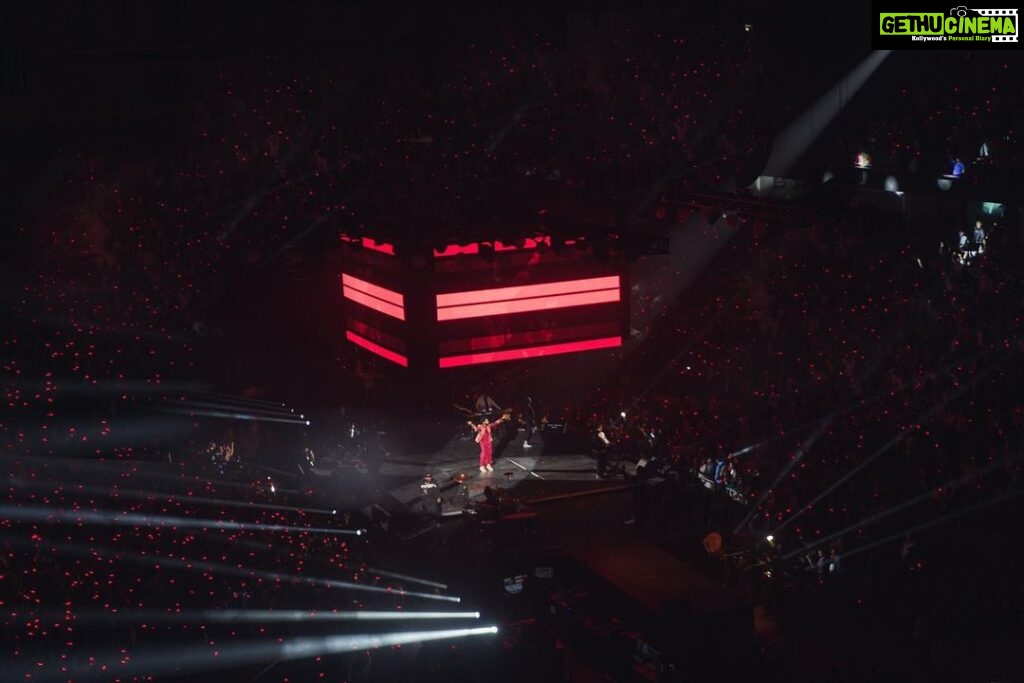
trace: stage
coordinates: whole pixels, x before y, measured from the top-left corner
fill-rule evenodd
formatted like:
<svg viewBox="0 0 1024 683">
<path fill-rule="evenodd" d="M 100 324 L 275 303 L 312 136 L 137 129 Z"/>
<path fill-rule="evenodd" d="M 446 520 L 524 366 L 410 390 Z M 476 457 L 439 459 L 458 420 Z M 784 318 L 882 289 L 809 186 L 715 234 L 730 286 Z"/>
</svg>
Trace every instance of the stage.
<svg viewBox="0 0 1024 683">
<path fill-rule="evenodd" d="M 481 473 L 479 469 L 479 447 L 467 431 L 454 436 L 436 452 L 389 458 L 384 461 L 380 473 L 383 480 L 402 483 L 389 490 L 390 495 L 410 512 L 424 513 L 421 485 L 425 475 L 431 473 L 438 486 L 442 497 L 442 516 L 459 515 L 468 506 L 483 499 L 485 487 L 510 490 L 521 496 L 525 503 L 538 502 L 551 497 L 569 496 L 618 488 L 629 482 L 625 478 L 635 475 L 635 464 L 627 460 L 623 461 L 616 475 L 598 479 L 595 459 L 590 454 L 565 452 L 551 448 L 542 435 L 534 435 L 531 448 L 523 448 L 525 433 L 521 430 L 496 441 L 493 459 L 493 472 Z M 461 485 L 455 478 L 459 473 L 466 476 Z M 612 464 L 620 465 L 617 459 L 611 459 Z"/>
</svg>

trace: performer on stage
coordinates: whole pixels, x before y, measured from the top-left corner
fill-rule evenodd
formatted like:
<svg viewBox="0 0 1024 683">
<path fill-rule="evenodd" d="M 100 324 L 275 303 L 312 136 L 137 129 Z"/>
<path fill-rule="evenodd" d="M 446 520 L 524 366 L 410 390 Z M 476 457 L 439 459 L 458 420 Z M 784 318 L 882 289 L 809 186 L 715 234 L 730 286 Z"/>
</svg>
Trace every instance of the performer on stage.
<svg viewBox="0 0 1024 683">
<path fill-rule="evenodd" d="M 486 416 L 479 425 L 467 421 L 467 424 L 476 432 L 475 440 L 480 446 L 479 464 L 481 473 L 493 471 L 492 462 L 492 428 L 499 423 L 508 419 L 507 413 L 493 423 L 492 424 Z"/>
</svg>

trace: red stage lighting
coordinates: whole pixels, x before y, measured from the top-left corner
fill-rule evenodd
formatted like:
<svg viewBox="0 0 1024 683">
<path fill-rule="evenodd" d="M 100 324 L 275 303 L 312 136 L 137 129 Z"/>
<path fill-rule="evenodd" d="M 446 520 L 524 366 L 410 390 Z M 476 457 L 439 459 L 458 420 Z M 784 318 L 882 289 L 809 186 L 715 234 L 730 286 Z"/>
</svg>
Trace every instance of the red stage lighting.
<svg viewBox="0 0 1024 683">
<path fill-rule="evenodd" d="M 602 303 L 611 303 L 620 301 L 620 276 L 608 276 L 543 284 L 439 294 L 437 298 L 437 320 L 439 321 L 546 310 Z"/>
<path fill-rule="evenodd" d="M 544 297 L 442 308 L 438 308 L 438 320 L 443 321 L 470 318 L 559 309 L 577 306 L 618 302 L 620 298 L 618 289 Z"/>
<path fill-rule="evenodd" d="M 410 259 L 403 245 L 386 245 L 361 237 L 362 250 L 345 252 L 349 262 L 342 277 L 343 297 L 360 305 L 347 307 L 345 322 L 347 340 L 402 367 L 431 370 L 620 347 L 624 344 L 628 327 L 628 303 L 625 262 L 598 258 L 586 252 L 590 245 L 580 238 L 566 240 L 539 235 L 512 241 L 491 240 L 459 245 L 444 242 L 416 245 L 419 263 Z M 584 251 L 558 254 L 563 245 L 584 246 Z M 403 259 L 382 259 L 379 254 L 394 251 Z M 494 268 L 480 261 L 484 255 Z"/>
<path fill-rule="evenodd" d="M 346 338 L 357 345 L 369 351 L 403 367 L 408 367 L 408 358 L 403 355 L 385 348 L 349 330 L 346 333 Z"/>
<path fill-rule="evenodd" d="M 618 347 L 622 345 L 622 336 L 616 336 L 596 339 L 497 351 L 462 355 L 441 357 L 439 363 L 439 368 L 448 368 L 461 366 L 541 357 L 545 356 Z"/>
<path fill-rule="evenodd" d="M 404 305 L 404 296 L 397 292 L 373 284 L 347 274 L 342 274 L 343 297 L 400 320 L 405 320 Z"/>
</svg>

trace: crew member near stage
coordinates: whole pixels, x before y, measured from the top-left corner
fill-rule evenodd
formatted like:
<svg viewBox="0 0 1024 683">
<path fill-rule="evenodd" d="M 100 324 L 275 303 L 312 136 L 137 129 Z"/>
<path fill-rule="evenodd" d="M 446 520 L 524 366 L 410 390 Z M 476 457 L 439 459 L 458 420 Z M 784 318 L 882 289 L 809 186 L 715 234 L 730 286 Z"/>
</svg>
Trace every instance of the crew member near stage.
<svg viewBox="0 0 1024 683">
<path fill-rule="evenodd" d="M 479 425 L 469 422 L 466 423 L 475 431 L 475 441 L 480 446 L 479 463 L 481 473 L 493 471 L 492 462 L 492 428 L 499 423 L 508 419 L 507 413 L 492 424 L 486 416 Z"/>
<path fill-rule="evenodd" d="M 598 424 L 594 432 L 592 442 L 592 449 L 597 462 L 597 469 L 596 478 L 603 479 L 607 473 L 608 463 L 609 449 L 612 444 L 605 433 L 603 424 Z"/>
<path fill-rule="evenodd" d="M 441 499 L 440 490 L 433 478 L 432 474 L 427 473 L 423 481 L 420 486 L 423 497 L 423 508 L 426 513 L 430 515 L 440 515 L 441 511 Z"/>
</svg>

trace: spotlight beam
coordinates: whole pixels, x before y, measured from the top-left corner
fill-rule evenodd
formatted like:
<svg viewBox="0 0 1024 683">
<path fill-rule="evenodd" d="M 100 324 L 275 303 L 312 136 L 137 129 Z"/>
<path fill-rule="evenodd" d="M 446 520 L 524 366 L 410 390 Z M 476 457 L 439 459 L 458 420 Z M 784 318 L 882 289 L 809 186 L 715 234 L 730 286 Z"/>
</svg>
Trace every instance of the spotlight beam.
<svg viewBox="0 0 1024 683">
<path fill-rule="evenodd" d="M 874 50 L 864 60 L 785 128 L 775 139 L 770 157 L 761 175 L 776 177 L 785 175 L 832 121 L 890 54 L 892 50 Z"/>
<path fill-rule="evenodd" d="M 298 622 L 436 620 L 451 619 L 479 619 L 480 612 L 356 611 L 274 610 L 246 609 L 191 610 L 170 611 L 147 609 L 112 610 L 90 609 L 74 610 L 44 609 L 28 613 L 18 612 L 19 618 L 31 615 L 44 619 L 63 618 L 70 614 L 76 622 L 87 623 L 239 623 L 255 623 Z"/>
<path fill-rule="evenodd" d="M 28 481 L 18 479 L 10 482 L 11 487 L 26 489 L 52 489 L 56 487 L 64 493 L 72 495 L 79 494 L 85 496 L 103 496 L 108 498 L 143 501 L 158 500 L 188 504 L 204 504 L 253 509 L 286 511 L 303 514 L 334 515 L 338 512 L 333 510 L 263 503 L 255 503 L 237 500 L 173 494 L 142 489 L 132 489 L 126 490 L 116 487 L 103 487 L 80 484 L 68 484 L 48 482 Z"/>
<path fill-rule="evenodd" d="M 306 425 L 307 421 L 303 419 L 261 416 L 248 413 L 207 410 L 206 409 L 196 410 L 185 408 L 177 408 L 155 407 L 156 412 L 185 415 L 192 417 L 198 416 L 223 418 L 239 420 L 263 422 L 275 422 L 289 424 Z"/>
<path fill-rule="evenodd" d="M 94 657 L 66 659 L 52 658 L 32 670 L 34 681 L 64 681 L 72 678 L 79 681 L 123 679 L 142 676 L 163 678 L 249 665 L 256 663 L 313 658 L 357 651 L 482 635 L 494 635 L 499 631 L 495 625 L 481 628 L 375 634 L 340 635 L 290 638 L 282 641 L 269 639 L 245 642 L 229 642 L 222 645 L 203 645 L 172 649 L 162 648 L 142 648 L 127 654 L 122 650 L 112 650 Z"/>
<path fill-rule="evenodd" d="M 181 485 L 208 486 L 251 490 L 252 483 L 242 483 L 219 479 L 211 479 L 192 474 L 173 475 L 160 472 L 141 472 L 127 471 L 123 468 L 107 465 L 97 461 L 79 461 L 86 463 L 90 471 L 108 472 L 121 477 L 127 475 L 139 479 L 156 479 L 175 482 Z M 52 458 L 28 456 L 19 456 L 16 462 L 29 461 L 42 470 L 54 463 Z"/>
<path fill-rule="evenodd" d="M 101 546 L 90 546 L 62 543 L 49 543 L 48 546 L 59 553 L 92 559 L 99 557 L 114 558 L 147 566 L 170 567 L 191 571 L 205 571 L 244 578 L 260 578 L 278 582 L 289 582 L 345 590 L 384 594 L 394 597 L 412 597 L 448 602 L 461 603 L 461 597 L 454 596 L 408 591 L 333 579 L 286 574 L 254 569 L 247 569 L 201 560 L 187 560 L 159 555 L 145 555 L 120 551 L 114 548 Z M 38 544 L 13 538 L 8 541 L 13 545 L 37 548 Z"/>
<path fill-rule="evenodd" d="M 838 407 L 831 414 L 821 421 L 811 435 L 804 440 L 797 452 L 782 469 L 771 485 L 763 491 L 761 495 L 737 526 L 733 533 L 738 533 L 750 520 L 756 512 L 774 490 L 785 478 L 810 449 L 831 423 L 840 411 Z"/>
<path fill-rule="evenodd" d="M 41 506 L 19 506 L 4 504 L 0 506 L 0 518 L 12 521 L 46 523 L 62 523 L 125 526 L 141 526 L 165 528 L 239 530 L 270 532 L 291 532 L 362 536 L 362 530 L 336 529 L 270 524 L 249 523 L 232 521 L 143 514 L 120 511 L 103 512 L 76 510 L 62 510 Z"/>
<path fill-rule="evenodd" d="M 366 571 L 373 574 L 429 586 L 443 590 L 447 590 L 448 586 L 445 584 L 429 580 L 391 572 L 374 568 L 367 568 Z"/>
<path fill-rule="evenodd" d="M 249 414 L 296 419 L 294 411 L 286 410 L 282 408 L 273 409 L 268 407 L 233 404 L 216 403 L 186 399 L 185 401 L 181 401 L 175 402 L 174 406 L 189 409 L 194 407 L 198 408 L 232 412 L 237 411 Z"/>
<path fill-rule="evenodd" d="M 208 397 L 209 400 L 213 400 L 225 403 L 260 405 L 265 406 L 273 409 L 282 410 L 285 406 L 284 402 L 267 400 L 206 391 L 192 390 L 187 393 L 201 397 Z"/>
<path fill-rule="evenodd" d="M 244 467 L 265 472 L 269 472 L 281 476 L 291 478 L 297 478 L 300 476 L 294 473 L 267 466 L 243 461 L 239 463 L 242 467 Z"/>
<path fill-rule="evenodd" d="M 1009 501 L 1024 493 L 1024 489 L 1018 488 L 995 498 L 989 499 L 969 506 L 956 511 L 903 530 L 846 552 L 840 555 L 842 559 L 857 555 L 905 536 L 923 531 L 1001 504 Z"/>
<path fill-rule="evenodd" d="M 893 397 L 913 389 L 912 384 L 905 387 L 893 390 L 884 390 L 862 399 L 840 412 L 840 416 L 857 411 L 877 401 Z M 823 416 L 809 420 L 794 427 L 779 435 L 768 437 L 764 440 L 743 448 L 730 455 L 742 455 L 773 441 L 807 429 L 817 424 L 828 416 Z M 937 368 L 931 372 L 936 375 L 947 375 L 967 362 L 984 357 L 989 352 L 980 352 L 967 359 L 961 359 Z M 702 445 L 722 434 L 724 432 L 715 432 L 694 442 L 689 446 L 693 448 Z M 764 412 L 759 410 L 751 413 L 751 417 Z"/>
<path fill-rule="evenodd" d="M 994 370 L 1001 360 L 997 359 L 985 369 L 976 373 L 972 379 L 965 383 L 923 415 L 916 419 L 914 423 L 902 430 L 871 455 L 859 463 L 852 469 L 781 523 L 776 530 L 776 534 L 783 529 L 824 498 L 837 489 L 900 442 L 915 428 L 923 424 L 941 412 L 970 388 Z"/>
<path fill-rule="evenodd" d="M 818 539 L 798 550 L 786 554 L 782 559 L 787 560 L 820 546 L 853 531 L 876 523 L 894 514 L 911 508 L 934 497 L 936 493 L 945 490 L 952 490 L 981 477 L 1002 465 L 1017 460 L 1020 456 L 1008 456 L 992 462 L 978 471 L 940 485 L 936 489 L 928 491 L 881 512 L 861 520 L 845 528 Z M 772 533 L 777 536 L 778 531 Z"/>
</svg>

